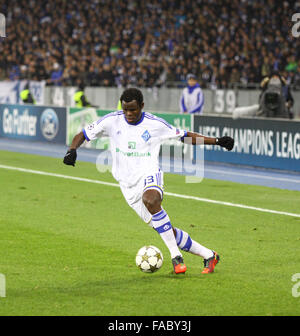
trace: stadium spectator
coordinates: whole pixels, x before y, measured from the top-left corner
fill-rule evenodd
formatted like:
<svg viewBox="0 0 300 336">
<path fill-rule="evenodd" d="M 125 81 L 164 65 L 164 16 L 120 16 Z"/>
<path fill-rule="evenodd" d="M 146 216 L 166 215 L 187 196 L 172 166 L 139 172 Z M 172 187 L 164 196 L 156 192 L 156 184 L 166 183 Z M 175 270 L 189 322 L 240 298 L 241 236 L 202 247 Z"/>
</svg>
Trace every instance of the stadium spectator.
<svg viewBox="0 0 300 336">
<path fill-rule="evenodd" d="M 59 64 L 57 62 L 53 64 L 53 68 L 50 74 L 50 77 L 51 78 L 47 79 L 47 84 L 50 85 L 60 86 L 62 85 L 63 75 L 63 71 Z"/>
<path fill-rule="evenodd" d="M 288 0 L 277 2 L 273 0 L 251 1 L 225 0 L 221 2 L 217 0 L 179 0 L 145 1 L 117 0 L 113 1 L 91 0 L 86 2 L 55 0 L 46 2 L 33 0 L 2 0 L 0 4 L 0 12 L 6 16 L 6 39 L 0 42 L 0 68 L 6 70 L 0 75 L 6 79 L 46 80 L 49 85 L 78 85 L 77 77 L 91 85 L 118 86 L 137 85 L 147 87 L 170 85 L 170 80 L 163 80 L 167 68 L 176 76 L 169 76 L 182 88 L 187 73 L 195 73 L 202 88 L 214 85 L 222 87 L 232 86 L 236 80 L 243 85 L 258 83 L 271 71 L 287 71 L 290 75 L 291 85 L 299 85 L 299 77 L 300 39 L 295 38 L 290 34 L 291 27 L 284 22 L 295 13 L 300 11 L 299 2 Z M 26 71 L 21 70 L 21 66 L 27 67 Z"/>
<path fill-rule="evenodd" d="M 180 109 L 181 113 L 200 114 L 202 114 L 204 105 L 204 96 L 201 88 L 197 81 L 196 76 L 193 74 L 188 74 L 187 77 L 187 87 L 183 89 L 183 91 L 180 100 Z"/>
<path fill-rule="evenodd" d="M 13 65 L 9 74 L 9 79 L 12 80 L 16 80 L 20 79 L 20 70 L 18 65 Z"/>
<path fill-rule="evenodd" d="M 109 63 L 107 63 L 103 65 L 103 69 L 100 75 L 102 77 L 100 77 L 102 85 L 102 86 L 106 86 L 110 87 L 111 86 L 115 86 L 114 79 L 115 77 L 113 72 Z"/>
<path fill-rule="evenodd" d="M 90 107 L 92 106 L 90 102 L 88 101 L 84 92 L 84 85 L 81 83 L 78 88 L 76 92 L 75 93 L 73 98 L 76 105 L 76 107 L 80 108 L 85 107 Z"/>
<path fill-rule="evenodd" d="M 24 104 L 35 104 L 36 102 L 31 92 L 29 87 L 29 83 L 26 83 L 25 87 L 24 88 L 20 93 L 20 97 L 21 99 Z"/>
<path fill-rule="evenodd" d="M 293 118 L 293 114 L 291 109 L 294 104 L 294 99 L 290 91 L 290 88 L 285 78 L 278 71 L 273 71 L 271 74 L 263 79 L 260 85 L 262 91 L 259 98 L 260 110 L 260 115 L 264 116 L 271 117 Z"/>
</svg>

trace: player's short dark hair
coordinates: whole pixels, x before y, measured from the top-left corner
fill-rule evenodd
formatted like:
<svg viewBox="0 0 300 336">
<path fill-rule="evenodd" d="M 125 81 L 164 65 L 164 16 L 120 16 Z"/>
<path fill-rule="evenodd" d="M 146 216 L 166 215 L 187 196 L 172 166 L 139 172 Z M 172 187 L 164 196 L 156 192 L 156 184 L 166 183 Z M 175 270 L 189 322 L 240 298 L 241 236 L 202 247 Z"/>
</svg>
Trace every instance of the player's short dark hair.
<svg viewBox="0 0 300 336">
<path fill-rule="evenodd" d="M 134 100 L 136 100 L 139 106 L 142 106 L 143 101 L 144 101 L 142 92 L 139 89 L 135 88 L 127 88 L 122 94 L 120 98 L 120 101 L 130 102 Z"/>
</svg>

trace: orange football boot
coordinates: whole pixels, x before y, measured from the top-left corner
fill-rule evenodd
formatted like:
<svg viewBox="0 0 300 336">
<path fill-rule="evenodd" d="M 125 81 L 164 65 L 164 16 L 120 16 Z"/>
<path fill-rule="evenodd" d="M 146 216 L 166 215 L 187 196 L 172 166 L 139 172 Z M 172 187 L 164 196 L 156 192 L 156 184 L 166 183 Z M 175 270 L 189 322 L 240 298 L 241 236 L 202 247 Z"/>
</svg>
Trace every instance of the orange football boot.
<svg viewBox="0 0 300 336">
<path fill-rule="evenodd" d="M 187 269 L 186 265 L 185 265 L 182 257 L 180 256 L 178 256 L 174 258 L 173 257 L 172 262 L 174 269 L 174 271 L 176 274 L 185 273 Z"/>
<path fill-rule="evenodd" d="M 202 272 L 201 272 L 202 274 L 206 274 L 214 272 L 214 269 L 218 262 L 219 262 L 220 258 L 220 257 L 214 250 L 213 252 L 213 256 L 211 258 L 205 259 L 204 260 L 204 268 Z"/>
</svg>

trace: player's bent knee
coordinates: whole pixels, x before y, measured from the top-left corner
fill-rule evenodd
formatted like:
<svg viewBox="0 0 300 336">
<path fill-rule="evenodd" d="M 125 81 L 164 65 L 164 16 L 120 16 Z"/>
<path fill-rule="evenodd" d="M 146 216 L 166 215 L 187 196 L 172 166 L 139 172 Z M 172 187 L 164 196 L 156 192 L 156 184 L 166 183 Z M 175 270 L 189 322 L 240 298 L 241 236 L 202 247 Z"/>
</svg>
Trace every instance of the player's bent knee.
<svg viewBox="0 0 300 336">
<path fill-rule="evenodd" d="M 161 196 L 159 192 L 155 190 L 147 190 L 143 195 L 142 199 L 144 204 L 151 214 L 153 214 L 161 210 Z"/>
</svg>

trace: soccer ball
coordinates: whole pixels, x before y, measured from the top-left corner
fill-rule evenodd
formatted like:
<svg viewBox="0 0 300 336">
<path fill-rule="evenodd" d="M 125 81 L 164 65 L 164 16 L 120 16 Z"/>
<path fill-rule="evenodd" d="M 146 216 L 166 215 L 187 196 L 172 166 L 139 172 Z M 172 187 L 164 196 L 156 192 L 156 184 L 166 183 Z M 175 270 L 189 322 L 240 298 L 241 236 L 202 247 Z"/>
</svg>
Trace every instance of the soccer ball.
<svg viewBox="0 0 300 336">
<path fill-rule="evenodd" d="M 161 252 L 157 247 L 153 246 L 144 246 L 137 252 L 136 259 L 136 264 L 139 268 L 142 271 L 148 273 L 152 273 L 157 271 L 162 266 L 163 262 L 163 256 Z"/>
</svg>

